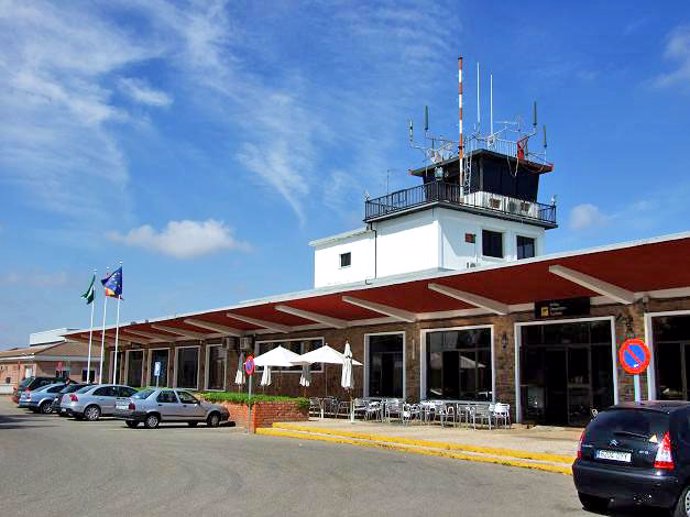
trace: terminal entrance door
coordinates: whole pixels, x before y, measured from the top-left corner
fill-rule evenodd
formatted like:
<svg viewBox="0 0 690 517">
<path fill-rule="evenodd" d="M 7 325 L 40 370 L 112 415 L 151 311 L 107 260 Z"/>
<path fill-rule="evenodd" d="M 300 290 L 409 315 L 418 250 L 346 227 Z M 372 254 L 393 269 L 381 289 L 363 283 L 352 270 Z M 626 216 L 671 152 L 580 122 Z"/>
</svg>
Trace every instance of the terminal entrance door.
<svg viewBox="0 0 690 517">
<path fill-rule="evenodd" d="M 524 420 L 542 424 L 580 426 L 588 422 L 593 408 L 600 409 L 613 405 L 613 365 L 610 320 L 523 326 L 521 334 L 520 366 L 521 376 L 521 398 Z"/>
<path fill-rule="evenodd" d="M 372 397 L 380 397 L 403 398 L 403 333 L 399 334 L 374 335 L 368 336 L 368 395 Z"/>
<path fill-rule="evenodd" d="M 652 320 L 654 347 L 656 382 L 656 398 L 663 400 L 690 400 L 690 316 L 670 316 L 668 317 L 656 317 Z"/>
</svg>

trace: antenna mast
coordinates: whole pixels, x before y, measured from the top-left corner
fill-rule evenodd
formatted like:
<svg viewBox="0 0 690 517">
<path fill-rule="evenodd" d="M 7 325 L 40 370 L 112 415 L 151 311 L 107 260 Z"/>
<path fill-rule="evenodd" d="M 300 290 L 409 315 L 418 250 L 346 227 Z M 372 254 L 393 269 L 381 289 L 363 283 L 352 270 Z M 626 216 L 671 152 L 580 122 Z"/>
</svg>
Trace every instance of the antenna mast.
<svg viewBox="0 0 690 517">
<path fill-rule="evenodd" d="M 477 92 L 477 133 L 481 134 L 481 112 L 480 89 L 480 64 L 481 63 L 477 62 L 477 80 L 476 84 Z"/>
<path fill-rule="evenodd" d="M 461 55 L 458 59 L 458 96 L 459 118 L 459 132 L 458 153 L 460 161 L 462 161 L 464 154 L 463 120 L 463 88 L 462 77 L 463 59 Z"/>
</svg>

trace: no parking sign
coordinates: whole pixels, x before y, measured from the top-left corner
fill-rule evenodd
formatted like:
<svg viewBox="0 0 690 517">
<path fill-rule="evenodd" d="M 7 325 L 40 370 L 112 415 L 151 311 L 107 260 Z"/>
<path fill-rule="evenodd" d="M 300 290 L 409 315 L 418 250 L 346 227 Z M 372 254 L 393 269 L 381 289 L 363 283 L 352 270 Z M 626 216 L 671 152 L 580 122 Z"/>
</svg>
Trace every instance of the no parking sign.
<svg viewBox="0 0 690 517">
<path fill-rule="evenodd" d="M 626 340 L 621 346 L 619 350 L 619 360 L 624 371 L 629 374 L 634 375 L 638 375 L 645 372 L 649 364 L 651 356 L 649 349 L 646 345 L 643 340 L 636 338 L 632 338 Z"/>
<path fill-rule="evenodd" d="M 634 385 L 634 397 L 637 402 L 641 401 L 641 391 L 639 375 L 645 372 L 650 362 L 651 356 L 650 351 L 642 339 L 632 338 L 627 340 L 620 346 L 618 357 L 624 371 L 629 374 L 633 375 Z"/>
</svg>

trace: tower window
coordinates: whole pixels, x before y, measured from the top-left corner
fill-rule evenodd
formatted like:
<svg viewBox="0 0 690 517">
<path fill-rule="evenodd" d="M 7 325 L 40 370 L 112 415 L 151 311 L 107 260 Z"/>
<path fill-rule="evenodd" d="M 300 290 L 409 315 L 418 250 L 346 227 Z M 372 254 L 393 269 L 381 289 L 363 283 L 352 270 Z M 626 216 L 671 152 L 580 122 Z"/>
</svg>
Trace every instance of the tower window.
<svg viewBox="0 0 690 517">
<path fill-rule="evenodd" d="M 482 252 L 484 256 L 500 258 L 504 258 L 503 247 L 503 233 L 487 230 L 482 230 Z"/>
<path fill-rule="evenodd" d="M 340 254 L 340 266 L 341 268 L 348 267 L 351 265 L 351 252 L 346 252 L 348 253 L 344 253 Z"/>
<path fill-rule="evenodd" d="M 535 239 L 521 236 L 517 236 L 517 258 L 522 259 L 535 257 Z"/>
</svg>

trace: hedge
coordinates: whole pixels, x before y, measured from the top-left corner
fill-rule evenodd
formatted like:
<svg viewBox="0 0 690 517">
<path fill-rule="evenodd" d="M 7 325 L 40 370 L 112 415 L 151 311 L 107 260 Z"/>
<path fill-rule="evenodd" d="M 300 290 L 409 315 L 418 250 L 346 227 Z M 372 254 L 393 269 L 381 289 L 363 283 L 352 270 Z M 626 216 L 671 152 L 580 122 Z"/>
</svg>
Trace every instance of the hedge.
<svg viewBox="0 0 690 517">
<path fill-rule="evenodd" d="M 307 398 L 299 397 L 279 396 L 259 394 L 253 395 L 249 398 L 248 394 L 244 393 L 230 392 L 201 392 L 197 394 L 208 402 L 228 402 L 247 405 L 252 405 L 258 402 L 295 402 L 300 409 L 309 409 L 309 401 Z"/>
</svg>

